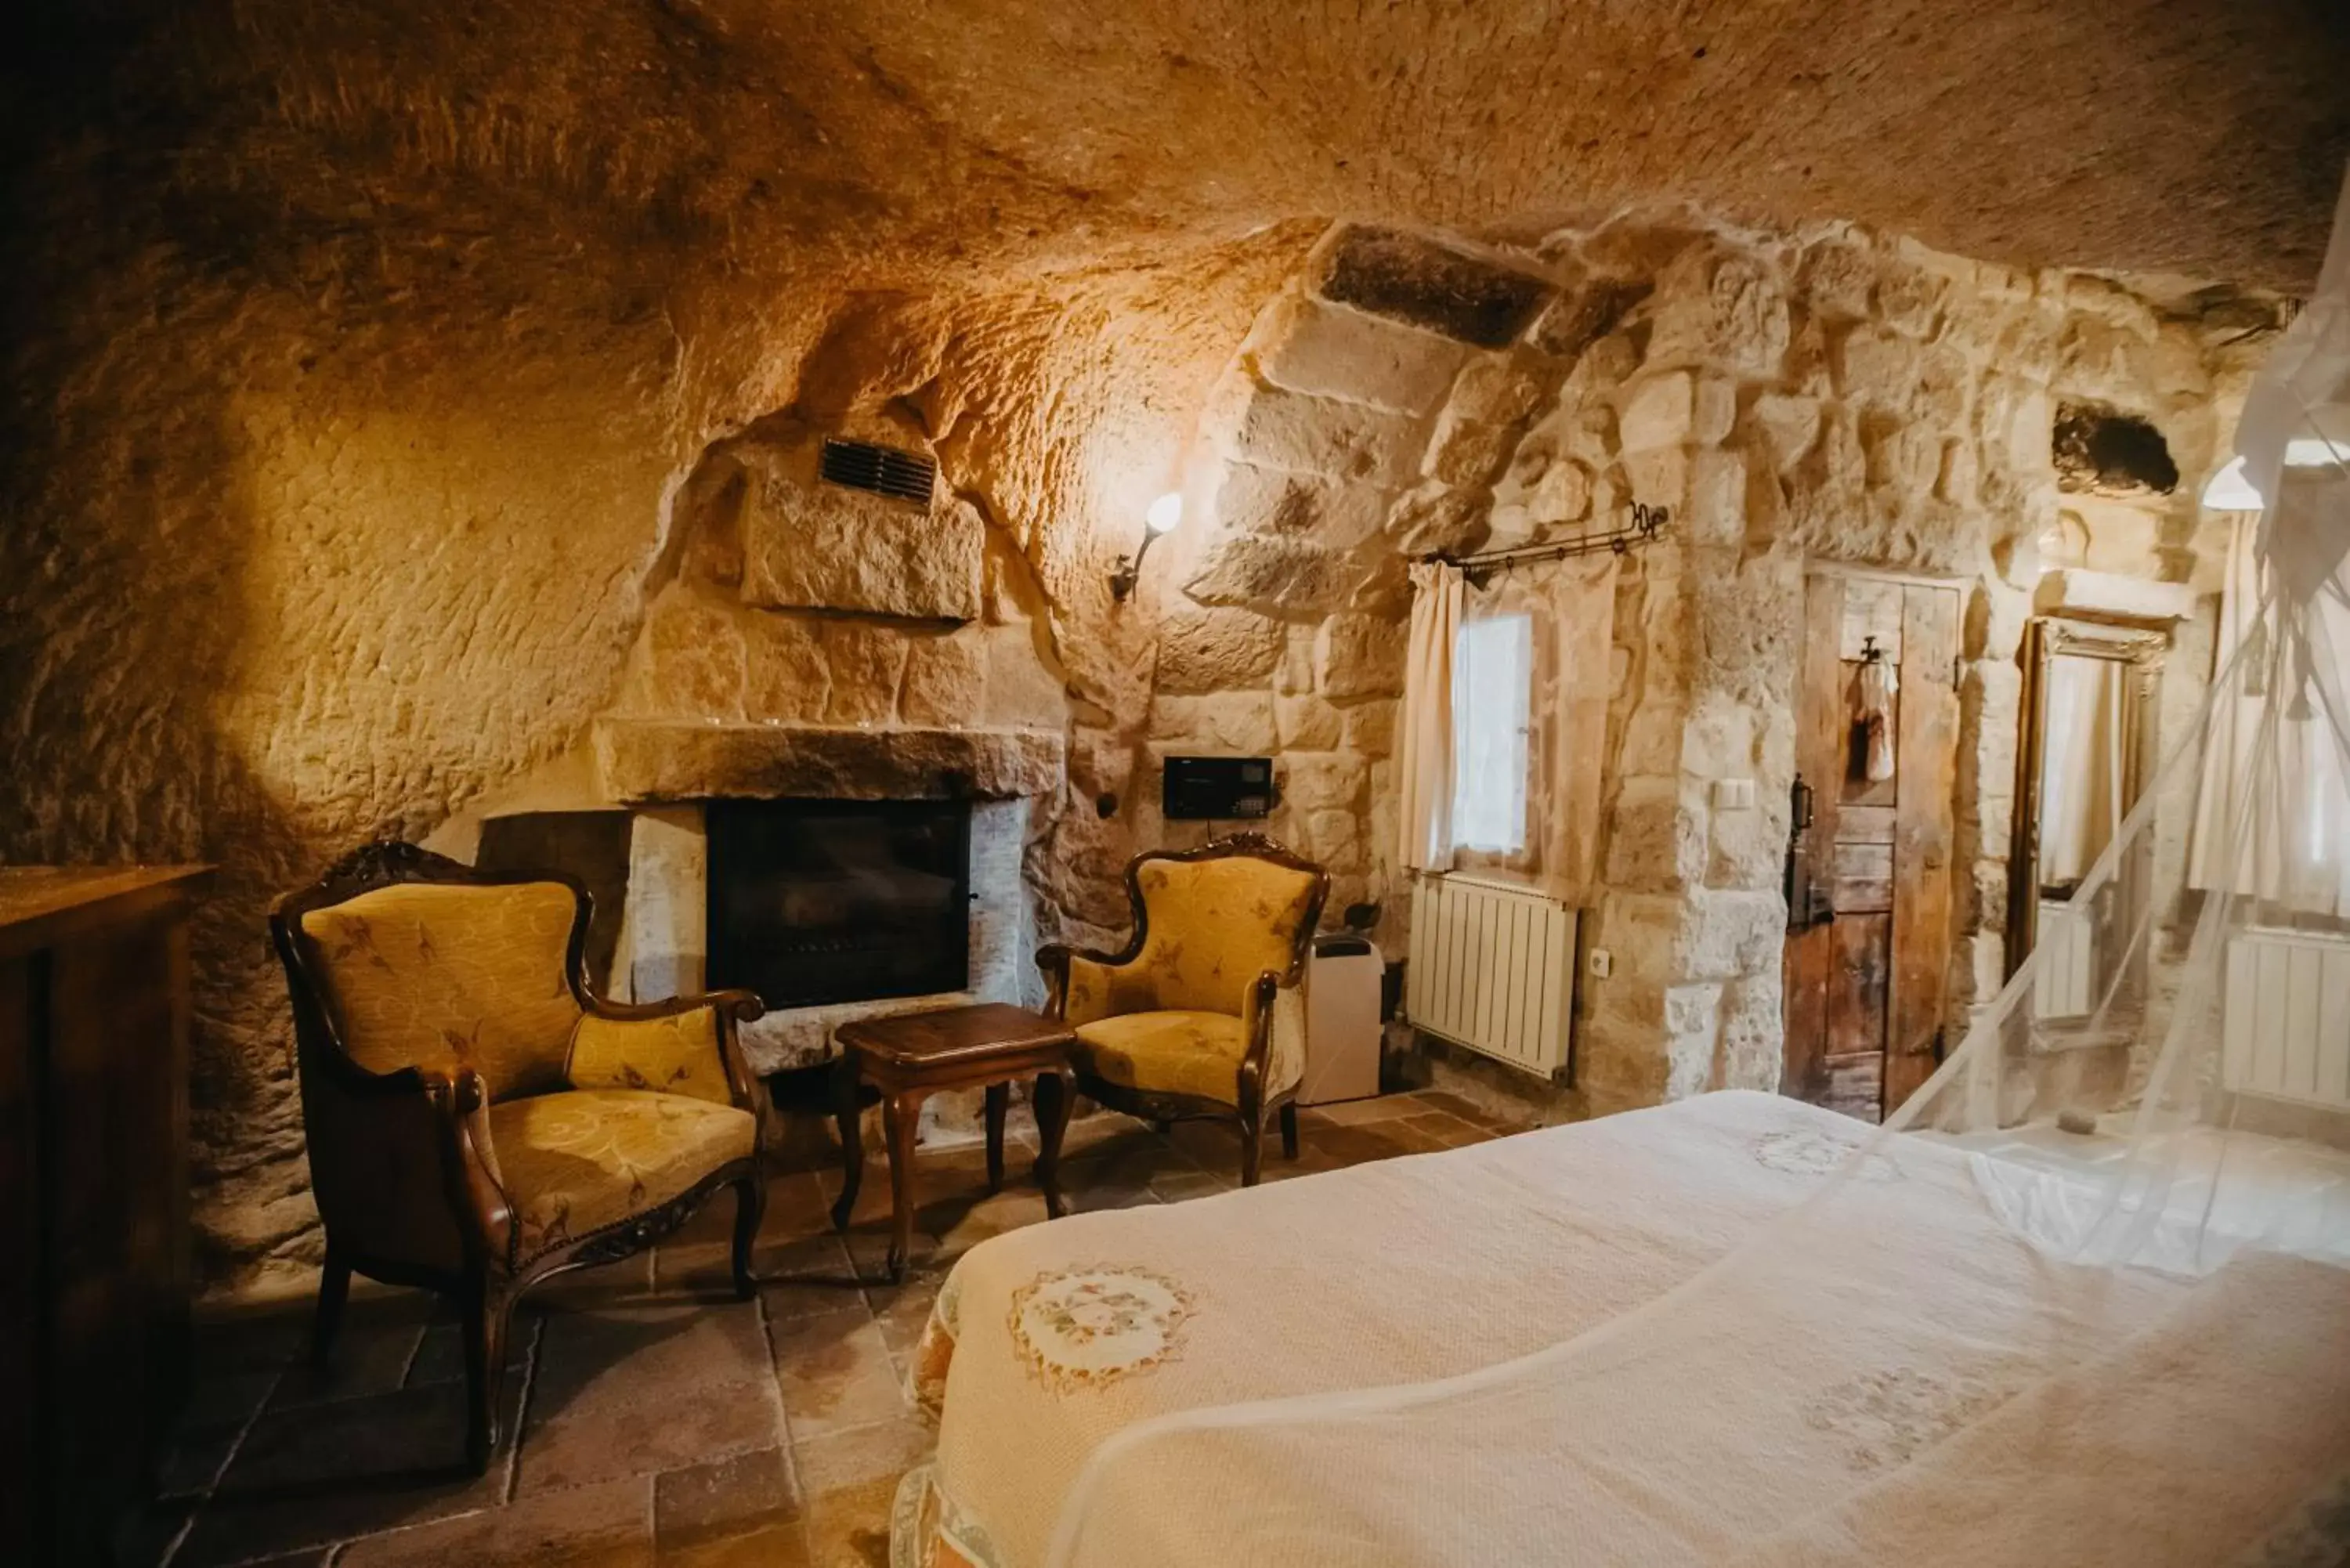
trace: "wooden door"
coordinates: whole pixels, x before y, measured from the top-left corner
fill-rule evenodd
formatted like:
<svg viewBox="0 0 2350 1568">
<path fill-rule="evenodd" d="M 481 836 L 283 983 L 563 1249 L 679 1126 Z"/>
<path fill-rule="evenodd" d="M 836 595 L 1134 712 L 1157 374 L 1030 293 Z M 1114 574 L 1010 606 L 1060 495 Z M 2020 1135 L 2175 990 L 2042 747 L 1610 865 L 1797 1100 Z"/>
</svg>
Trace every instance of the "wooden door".
<svg viewBox="0 0 2350 1568">
<path fill-rule="evenodd" d="M 1951 860 L 1958 706 L 1955 686 L 1960 600 L 1955 588 L 1821 573 L 1808 580 L 1797 733 L 1797 768 L 1813 793 L 1814 818 L 1802 846 L 1798 880 L 1825 890 L 1826 915 L 1807 925 L 1797 910 L 1785 947 L 1783 1093 L 1874 1122 L 1929 1077 L 1938 1061 L 1951 930 Z M 1895 776 L 1880 783 L 1866 780 L 1856 716 L 1862 662 L 1871 646 L 1897 670 Z"/>
</svg>

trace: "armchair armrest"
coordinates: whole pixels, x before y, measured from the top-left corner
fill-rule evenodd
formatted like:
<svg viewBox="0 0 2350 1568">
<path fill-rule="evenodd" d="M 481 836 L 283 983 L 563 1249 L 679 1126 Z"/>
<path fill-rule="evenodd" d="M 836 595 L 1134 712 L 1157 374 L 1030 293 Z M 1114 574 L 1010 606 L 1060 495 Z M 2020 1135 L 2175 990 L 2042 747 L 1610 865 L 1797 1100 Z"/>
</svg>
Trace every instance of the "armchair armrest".
<svg viewBox="0 0 2350 1568">
<path fill-rule="evenodd" d="M 510 1262 L 514 1220 L 490 1135 L 488 1085 L 473 1067 L 461 1065 L 452 1073 L 408 1067 L 379 1075 L 337 1057 L 330 1067 L 306 1068 L 302 1086 L 316 1200 L 339 1246 L 376 1263 L 455 1272 L 475 1259 Z"/>
<path fill-rule="evenodd" d="M 1295 1088 L 1302 1080 L 1305 1064 L 1305 1003 L 1302 977 L 1289 977 L 1269 969 L 1260 974 L 1245 993 L 1243 1015 L 1247 1049 L 1241 1069 L 1243 1084 L 1255 1083 L 1260 1105 Z"/>
<path fill-rule="evenodd" d="M 575 1089 L 630 1088 L 686 1096 L 761 1113 L 762 1105 L 736 1038 L 736 1023 L 763 1016 L 764 1006 L 751 992 L 735 990 L 646 1003 L 620 1003 L 592 996 L 574 1030 L 565 1069 L 567 1079 Z"/>
<path fill-rule="evenodd" d="M 1047 983 L 1047 1014 L 1071 1026 L 1127 1012 L 1155 1010 L 1157 1003 L 1150 979 L 1134 969 L 1135 951 L 1115 954 L 1051 944 L 1038 950 L 1035 961 Z"/>
</svg>

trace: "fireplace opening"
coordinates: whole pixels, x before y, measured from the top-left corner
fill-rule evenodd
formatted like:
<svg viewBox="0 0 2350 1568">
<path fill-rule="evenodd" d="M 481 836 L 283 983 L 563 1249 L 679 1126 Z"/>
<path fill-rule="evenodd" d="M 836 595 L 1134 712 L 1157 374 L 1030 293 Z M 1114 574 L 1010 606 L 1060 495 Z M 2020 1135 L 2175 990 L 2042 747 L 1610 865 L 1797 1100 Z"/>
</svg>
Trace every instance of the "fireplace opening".
<svg viewBox="0 0 2350 1568">
<path fill-rule="evenodd" d="M 709 982 L 714 987 L 747 987 L 773 1009 L 959 992 L 969 984 L 969 805 L 968 802 L 786 800 L 711 802 L 707 807 Z"/>
</svg>

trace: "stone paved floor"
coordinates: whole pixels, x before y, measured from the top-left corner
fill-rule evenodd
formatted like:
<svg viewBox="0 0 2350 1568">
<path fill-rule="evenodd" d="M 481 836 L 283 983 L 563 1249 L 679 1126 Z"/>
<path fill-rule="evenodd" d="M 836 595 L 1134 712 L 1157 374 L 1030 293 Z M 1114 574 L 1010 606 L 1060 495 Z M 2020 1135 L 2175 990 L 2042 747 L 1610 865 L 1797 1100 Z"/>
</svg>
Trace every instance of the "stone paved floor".
<svg viewBox="0 0 2350 1568">
<path fill-rule="evenodd" d="M 903 1284 L 877 1283 L 886 1247 L 889 1182 L 877 1152 L 850 1233 L 836 1235 L 824 1212 L 839 1186 L 835 1170 L 775 1178 L 756 1262 L 764 1284 L 756 1301 L 736 1303 L 726 1281 L 732 1201 L 723 1196 L 652 1253 L 560 1282 L 527 1300 L 514 1320 L 508 1420 L 520 1433 L 480 1479 L 462 1468 L 463 1359 L 452 1320 L 416 1292 L 355 1295 L 330 1373 L 315 1375 L 303 1354 L 307 1303 L 208 1324 L 200 1334 L 197 1386 L 163 1476 L 163 1501 L 126 1529 L 126 1563 L 190 1568 L 244 1563 L 353 1568 L 396 1564 L 757 1564 L 764 1568 L 886 1564 L 888 1507 L 898 1476 L 929 1452 L 933 1438 L 902 1394 L 902 1371 L 949 1262 L 979 1240 L 1045 1219 L 1041 1199 L 1024 1177 L 1034 1141 L 1015 1115 L 1006 1189 L 987 1197 L 976 1147 L 928 1151 L 921 1160 L 915 1262 Z M 1236 1186 L 1237 1135 L 1210 1124 L 1180 1124 L 1164 1137 L 1124 1117 L 1097 1116 L 1073 1124 L 1064 1157 L 1065 1191 L 1078 1210 L 1177 1201 Z M 1267 1151 L 1268 1180 L 1481 1140 L 1507 1129 L 1453 1096 L 1426 1091 L 1303 1113 L 1298 1161 Z"/>
</svg>

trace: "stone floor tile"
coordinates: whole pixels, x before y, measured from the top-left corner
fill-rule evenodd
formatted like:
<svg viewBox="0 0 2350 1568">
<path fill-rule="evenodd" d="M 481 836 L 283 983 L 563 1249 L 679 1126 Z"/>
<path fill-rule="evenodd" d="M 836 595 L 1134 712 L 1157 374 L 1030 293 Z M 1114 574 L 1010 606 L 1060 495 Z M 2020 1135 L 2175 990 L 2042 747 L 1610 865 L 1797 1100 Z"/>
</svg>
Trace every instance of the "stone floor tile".
<svg viewBox="0 0 2350 1568">
<path fill-rule="evenodd" d="M 983 1241 L 1047 1220 L 1046 1204 L 1041 1191 L 1023 1181 L 1008 1181 L 1003 1192 L 986 1194 L 983 1176 L 964 1191 L 946 1195 L 930 1194 L 914 1213 L 909 1261 L 916 1266 L 941 1267 Z M 885 1202 L 877 1213 L 866 1214 L 867 1204 L 860 1199 L 859 1218 L 844 1237 L 857 1277 L 863 1282 L 885 1279 L 892 1227 L 890 1212 Z M 1067 1167 L 1064 1166 L 1062 1186 L 1065 1198 L 1074 1197 Z"/>
<path fill-rule="evenodd" d="M 899 1366 L 902 1378 L 905 1360 L 920 1339 L 948 1270 L 942 1266 L 910 1271 L 903 1281 L 894 1284 L 878 1282 L 866 1287 L 865 1294 L 884 1344 Z"/>
<path fill-rule="evenodd" d="M 421 1318 L 404 1323 L 348 1322 L 337 1337 L 330 1355 L 323 1362 L 306 1353 L 296 1356 L 279 1380 L 269 1402 L 274 1408 L 385 1393 L 402 1387 L 428 1328 Z"/>
<path fill-rule="evenodd" d="M 425 1331 L 408 1369 L 406 1386 L 415 1387 L 432 1383 L 464 1378 L 466 1372 L 462 1324 L 451 1322 L 432 1324 Z M 515 1313 L 509 1324 L 506 1361 L 510 1378 L 528 1365 L 546 1317 L 525 1308 Z"/>
<path fill-rule="evenodd" d="M 663 1554 L 733 1537 L 768 1532 L 777 1525 L 794 1522 L 801 1517 L 801 1499 L 789 1449 L 779 1446 L 661 1474 L 655 1478 L 655 1539 Z"/>
<path fill-rule="evenodd" d="M 660 1548 L 658 1560 L 662 1568 L 806 1568 L 811 1559 L 806 1527 L 798 1520 L 770 1526 L 744 1534 Z"/>
<path fill-rule="evenodd" d="M 492 1564 L 506 1568 L 647 1568 L 654 1562 L 650 1479 L 636 1477 L 521 1499 L 509 1505 L 354 1541 L 341 1551 L 335 1563 L 353 1568 L 437 1568 L 458 1564 Z"/>
<path fill-rule="evenodd" d="M 812 1505 L 806 1525 L 810 1568 L 889 1568 L 890 1520 L 897 1482 L 889 1479 L 879 1479 L 836 1491 Z"/>
<path fill-rule="evenodd" d="M 795 1446 L 806 1509 L 811 1563 L 827 1568 L 887 1568 L 890 1507 L 904 1471 L 928 1459 L 935 1448 L 935 1433 L 910 1417 L 844 1431 Z"/>
<path fill-rule="evenodd" d="M 1113 1111 L 1073 1117 L 1065 1131 L 1061 1149 L 1063 1158 L 1164 1140 L 1147 1122 Z"/>
<path fill-rule="evenodd" d="M 828 1231 L 782 1244 L 758 1273 L 761 1298 L 770 1324 L 854 1307 L 862 1299 L 858 1276 L 844 1241 Z"/>
<path fill-rule="evenodd" d="M 1172 1203 L 1232 1190 L 1238 1187 L 1238 1170 L 1228 1175 L 1195 1169 L 1167 1171 L 1152 1177 L 1149 1183 L 1149 1189 L 1163 1202 Z"/>
<path fill-rule="evenodd" d="M 163 1446 L 157 1479 L 157 1496 L 169 1500 L 207 1490 L 215 1483 L 248 1424 L 263 1407 L 283 1374 L 274 1369 L 221 1370 L 205 1364 L 200 1351 L 191 1391 Z"/>
<path fill-rule="evenodd" d="M 111 1568 L 162 1568 L 189 1526 L 199 1506 L 195 1500 L 185 1498 L 155 1501 L 116 1521 L 112 1540 L 107 1546 L 111 1554 Z"/>
<path fill-rule="evenodd" d="M 781 1443 L 787 1434 L 773 1378 L 761 1376 L 669 1387 L 660 1380 L 627 1375 L 589 1385 L 562 1403 L 543 1408 L 534 1397 L 515 1461 L 515 1496 L 691 1466 Z"/>
<path fill-rule="evenodd" d="M 1369 1123 L 1321 1127 L 1308 1130 L 1302 1140 L 1302 1153 L 1309 1154 L 1318 1162 L 1334 1167 L 1357 1165 L 1399 1156 L 1428 1152 L 1443 1146 L 1430 1129 L 1414 1125 L 1416 1117 L 1407 1116 Z"/>
<path fill-rule="evenodd" d="M 892 1486 L 906 1470 L 928 1459 L 936 1449 L 937 1432 L 920 1418 L 909 1413 L 885 1421 L 837 1430 L 794 1442 L 794 1456 L 805 1509 L 840 1492 L 879 1479 Z"/>
<path fill-rule="evenodd" d="M 1162 1200 L 1150 1184 L 1162 1168 L 1139 1161 L 1085 1159 L 1064 1166 L 1061 1183 L 1067 1212 L 1083 1213 L 1154 1205 Z"/>
<path fill-rule="evenodd" d="M 776 1375 L 792 1434 L 795 1442 L 849 1428 L 898 1418 L 909 1410 L 896 1366 L 870 1312 L 860 1303 L 857 1308 L 772 1324 Z"/>
<path fill-rule="evenodd" d="M 1239 1173 L 1241 1145 L 1237 1123 L 1219 1117 L 1175 1122 L 1165 1136 L 1165 1141 L 1183 1158 L 1170 1163 L 1170 1168 L 1177 1168 L 1185 1164 L 1210 1171 Z M 1277 1129 L 1268 1129 L 1272 1137 L 1277 1138 Z"/>
<path fill-rule="evenodd" d="M 485 1476 L 475 1477 L 464 1463 L 465 1399 L 462 1383 L 442 1383 L 422 1388 L 265 1412 L 255 1421 L 173 1560 L 173 1568 L 203 1568 L 317 1546 L 400 1525 L 423 1522 L 496 1504 L 504 1492 L 505 1467 L 494 1462 Z M 521 1379 L 506 1385 L 505 1430 L 513 1431 L 521 1398 Z"/>
<path fill-rule="evenodd" d="M 720 1303 L 661 1301 L 598 1310 L 548 1313 L 544 1319 L 533 1406 L 559 1405 L 587 1385 L 608 1379 L 625 1380 L 679 1392 L 702 1384 L 734 1381 L 764 1372 L 768 1365 L 766 1341 L 757 1303 L 729 1301 Z"/>
<path fill-rule="evenodd" d="M 765 1331 L 756 1302 L 715 1305 L 671 1303 L 547 1317 L 515 1472 L 517 1495 L 692 1465 L 783 1442 L 785 1433 Z"/>
<path fill-rule="evenodd" d="M 1380 1121 L 1409 1115 L 1425 1107 L 1409 1095 L 1387 1095 L 1301 1108 L 1300 1120 L 1306 1125 L 1320 1121 L 1341 1127 Z"/>
<path fill-rule="evenodd" d="M 307 1301 L 276 1301 L 257 1309 L 236 1311 L 198 1321 L 193 1331 L 196 1379 L 257 1372 L 275 1373 L 288 1365 L 307 1345 L 311 1316 Z"/>
<path fill-rule="evenodd" d="M 1459 1147 L 1491 1140 L 1495 1134 L 1460 1116 L 1442 1110 L 1426 1110 L 1404 1118 L 1402 1125 L 1419 1130 L 1436 1140 L 1444 1147 Z"/>
</svg>

